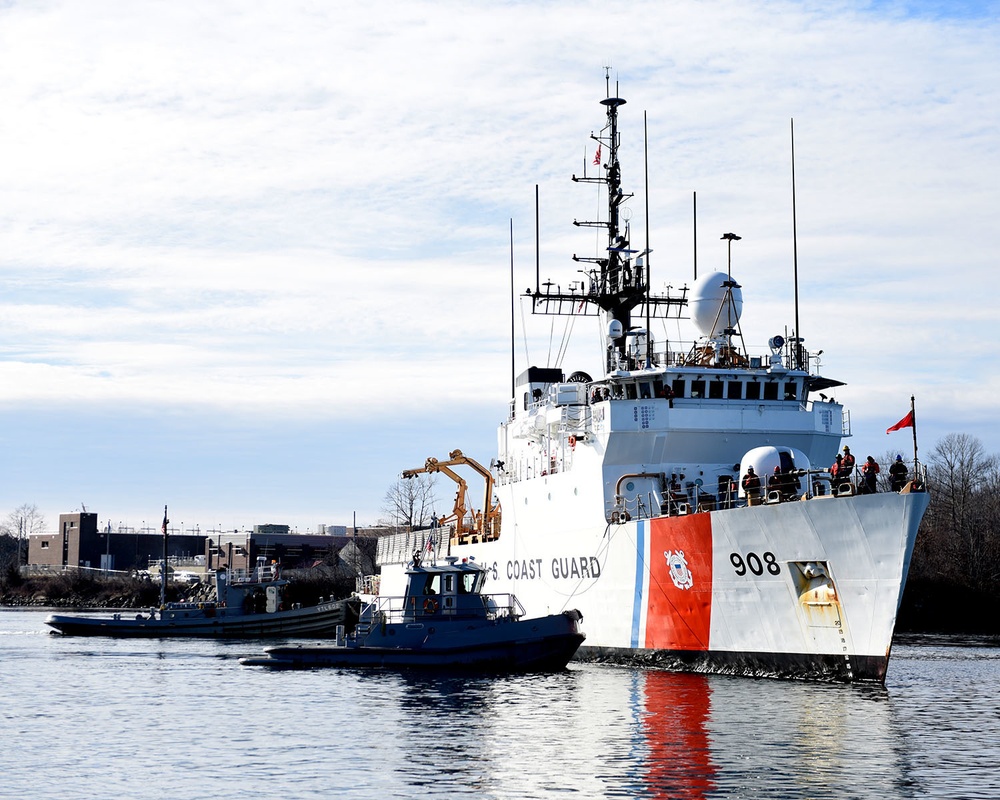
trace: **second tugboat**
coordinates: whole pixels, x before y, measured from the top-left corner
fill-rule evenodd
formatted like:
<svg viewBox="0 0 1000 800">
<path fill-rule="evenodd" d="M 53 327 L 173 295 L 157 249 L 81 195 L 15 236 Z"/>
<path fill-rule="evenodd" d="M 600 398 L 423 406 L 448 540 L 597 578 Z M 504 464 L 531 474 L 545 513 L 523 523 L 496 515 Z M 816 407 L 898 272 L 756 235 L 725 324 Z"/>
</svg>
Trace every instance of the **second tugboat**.
<svg viewBox="0 0 1000 800">
<path fill-rule="evenodd" d="M 309 606 L 287 605 L 282 594 L 289 582 L 281 578 L 275 565 L 267 565 L 261 557 L 253 574 L 244 580 L 231 580 L 226 569 L 216 572 L 216 602 L 165 602 L 162 591 L 160 608 L 138 613 L 119 612 L 94 616 L 52 614 L 44 622 L 61 634 L 80 636 L 103 636 L 125 638 L 225 638 L 328 637 L 334 635 L 338 627 L 351 627 L 357 619 L 360 602 L 356 596 L 338 601 L 330 600 Z"/>
</svg>

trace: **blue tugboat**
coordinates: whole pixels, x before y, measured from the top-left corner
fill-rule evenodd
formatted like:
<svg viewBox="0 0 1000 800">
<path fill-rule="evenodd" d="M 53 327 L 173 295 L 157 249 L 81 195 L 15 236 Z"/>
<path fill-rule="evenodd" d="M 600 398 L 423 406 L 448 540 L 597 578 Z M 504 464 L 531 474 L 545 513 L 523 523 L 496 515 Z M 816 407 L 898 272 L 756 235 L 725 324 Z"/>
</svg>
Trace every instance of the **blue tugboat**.
<svg viewBox="0 0 1000 800">
<path fill-rule="evenodd" d="M 576 609 L 536 618 L 524 618 L 524 610 L 512 594 L 482 594 L 488 572 L 476 562 L 449 557 L 446 564 L 422 565 L 416 556 L 406 572 L 407 582 L 404 597 L 376 597 L 361 610 L 359 621 L 350 635 L 339 629 L 335 643 L 324 646 L 278 646 L 265 649 L 266 656 L 240 659 L 243 665 L 284 668 L 345 667 L 380 668 L 431 667 L 503 672 L 551 671 L 564 668 L 586 637 L 580 630 L 581 615 Z"/>
</svg>

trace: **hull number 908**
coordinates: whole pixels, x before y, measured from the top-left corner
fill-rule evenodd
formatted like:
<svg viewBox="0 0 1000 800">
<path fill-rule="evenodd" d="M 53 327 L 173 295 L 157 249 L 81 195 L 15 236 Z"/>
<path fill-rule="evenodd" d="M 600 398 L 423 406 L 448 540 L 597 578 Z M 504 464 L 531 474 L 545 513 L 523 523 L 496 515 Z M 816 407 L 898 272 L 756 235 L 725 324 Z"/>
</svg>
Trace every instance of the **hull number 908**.
<svg viewBox="0 0 1000 800">
<path fill-rule="evenodd" d="M 763 574 L 765 570 L 772 575 L 780 575 L 781 569 L 773 553 L 767 551 L 761 556 L 754 552 L 748 552 L 745 557 L 734 551 L 729 557 L 735 571 L 738 576 L 746 575 L 748 571 L 754 575 L 759 576 Z"/>
</svg>

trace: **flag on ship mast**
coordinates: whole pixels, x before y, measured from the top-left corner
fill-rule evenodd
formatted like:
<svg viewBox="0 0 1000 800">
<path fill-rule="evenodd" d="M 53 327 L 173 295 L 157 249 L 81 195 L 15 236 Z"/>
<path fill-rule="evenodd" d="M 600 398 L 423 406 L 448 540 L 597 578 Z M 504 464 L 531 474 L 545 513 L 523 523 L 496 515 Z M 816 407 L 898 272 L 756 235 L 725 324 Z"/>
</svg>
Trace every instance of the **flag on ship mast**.
<svg viewBox="0 0 1000 800">
<path fill-rule="evenodd" d="M 898 422 L 886 430 L 887 435 L 888 434 L 894 431 L 909 427 L 914 427 L 914 417 L 912 409 L 907 415 Z"/>
<path fill-rule="evenodd" d="M 919 468 L 918 459 L 917 440 L 915 414 L 915 398 L 911 394 L 911 409 L 905 416 L 894 425 L 888 428 L 885 432 L 888 434 L 894 431 L 909 427 L 912 431 L 913 436 L 914 466 L 915 474 Z"/>
<path fill-rule="evenodd" d="M 594 157 L 593 164 L 599 166 L 601 163 L 601 144 L 599 143 Z"/>
</svg>

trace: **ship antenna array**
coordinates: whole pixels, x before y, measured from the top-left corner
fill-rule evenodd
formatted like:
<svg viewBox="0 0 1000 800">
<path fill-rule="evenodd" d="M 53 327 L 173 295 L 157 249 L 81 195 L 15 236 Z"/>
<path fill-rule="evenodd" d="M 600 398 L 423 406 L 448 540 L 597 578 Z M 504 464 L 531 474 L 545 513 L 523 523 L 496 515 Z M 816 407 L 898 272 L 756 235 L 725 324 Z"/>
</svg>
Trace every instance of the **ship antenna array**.
<svg viewBox="0 0 1000 800">
<path fill-rule="evenodd" d="M 536 287 L 525 294 L 532 299 L 532 311 L 537 314 L 573 316 L 604 316 L 607 321 L 617 320 L 626 336 L 619 337 L 608 351 L 610 368 L 613 348 L 622 359 L 627 357 L 627 334 L 634 329 L 633 314 L 646 316 L 647 337 L 652 318 L 679 318 L 687 304 L 685 285 L 675 296 L 668 287 L 667 294 L 653 294 L 650 290 L 648 269 L 644 263 L 649 253 L 644 251 L 639 262 L 630 242 L 630 229 L 623 215 L 623 206 L 633 195 L 623 190 L 618 152 L 619 148 L 618 109 L 626 103 L 624 99 L 610 95 L 610 69 L 606 67 L 606 86 L 609 94 L 601 103 L 606 109 L 607 122 L 600 135 L 591 134 L 591 138 L 607 148 L 606 156 L 599 163 L 602 173 L 595 177 L 572 175 L 572 181 L 580 183 L 595 183 L 605 186 L 607 193 L 607 219 L 591 221 L 573 220 L 575 226 L 603 228 L 607 236 L 606 250 L 591 257 L 573 255 L 574 261 L 593 265 L 581 271 L 585 280 L 571 283 L 567 290 L 550 281 L 541 283 L 538 263 L 537 224 L 536 220 Z M 648 189 L 647 185 L 647 246 L 648 242 Z"/>
</svg>

